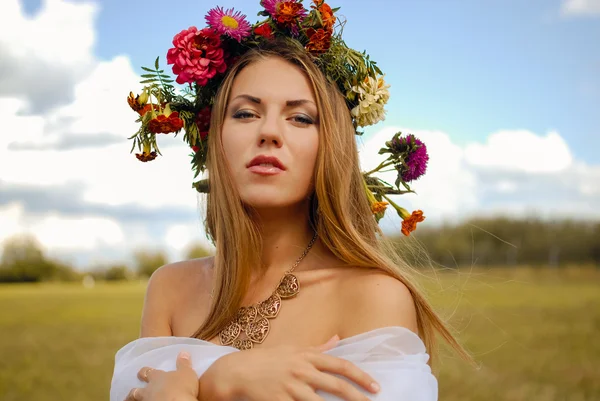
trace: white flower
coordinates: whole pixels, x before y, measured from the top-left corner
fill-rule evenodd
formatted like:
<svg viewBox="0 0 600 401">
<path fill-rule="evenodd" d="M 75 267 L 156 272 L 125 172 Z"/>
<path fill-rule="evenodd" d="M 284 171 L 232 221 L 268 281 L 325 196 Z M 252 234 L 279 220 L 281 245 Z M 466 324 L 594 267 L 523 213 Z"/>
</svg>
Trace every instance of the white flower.
<svg viewBox="0 0 600 401">
<path fill-rule="evenodd" d="M 358 98 L 358 105 L 351 110 L 351 114 L 355 119 L 358 126 L 363 127 L 375 124 L 385 119 L 385 111 L 384 106 L 389 99 L 390 95 L 388 89 L 390 85 L 386 84 L 383 77 L 375 78 L 368 76 L 363 82 L 351 88 L 351 92 L 354 92 Z"/>
</svg>

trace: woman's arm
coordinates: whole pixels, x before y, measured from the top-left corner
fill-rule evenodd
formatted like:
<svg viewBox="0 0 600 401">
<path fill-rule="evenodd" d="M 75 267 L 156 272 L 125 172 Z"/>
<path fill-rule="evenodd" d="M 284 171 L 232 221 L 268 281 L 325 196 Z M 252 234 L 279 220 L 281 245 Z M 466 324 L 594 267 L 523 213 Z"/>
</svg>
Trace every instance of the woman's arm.
<svg viewBox="0 0 600 401">
<path fill-rule="evenodd" d="M 140 337 L 150 337 L 169 336 L 173 335 L 170 324 L 170 310 L 172 274 L 173 266 L 169 265 L 165 265 L 154 272 L 150 278 L 147 286 L 142 313 L 140 332 Z"/>
</svg>

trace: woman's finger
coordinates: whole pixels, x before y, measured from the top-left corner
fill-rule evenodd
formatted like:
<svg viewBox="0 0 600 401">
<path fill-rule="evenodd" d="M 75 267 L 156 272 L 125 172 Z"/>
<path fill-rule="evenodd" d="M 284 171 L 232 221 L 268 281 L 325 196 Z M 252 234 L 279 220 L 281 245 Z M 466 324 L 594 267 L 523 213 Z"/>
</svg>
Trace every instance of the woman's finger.
<svg viewBox="0 0 600 401">
<path fill-rule="evenodd" d="M 320 371 L 325 371 L 339 375 L 347 378 L 351 381 L 356 383 L 371 393 L 377 393 L 379 390 L 379 385 L 375 380 L 375 379 L 351 362 L 347 360 L 335 357 L 325 354 L 313 354 L 311 356 L 313 365 Z"/>
<path fill-rule="evenodd" d="M 315 389 L 308 384 L 304 384 L 296 387 L 292 390 L 293 401 L 324 401 L 324 399 L 315 393 Z"/>
<path fill-rule="evenodd" d="M 340 339 L 338 335 L 337 334 L 334 336 L 325 343 L 320 345 L 316 347 L 313 347 L 319 352 L 324 352 L 329 350 L 335 347 L 339 341 Z"/>
<path fill-rule="evenodd" d="M 143 367 L 138 371 L 138 375 L 137 375 L 140 380 L 143 381 L 147 383 L 151 380 L 151 374 L 156 372 L 156 369 L 149 367 Z"/>
<path fill-rule="evenodd" d="M 142 388 L 133 388 L 128 394 L 125 400 L 123 401 L 143 401 L 144 395 L 144 389 Z"/>
<path fill-rule="evenodd" d="M 337 397 L 346 401 L 367 401 L 371 400 L 367 396 L 360 392 L 358 388 L 354 386 L 349 382 L 342 379 L 331 374 L 318 371 L 315 374 L 308 378 L 307 382 L 313 389 L 318 390 L 337 396 Z"/>
<path fill-rule="evenodd" d="M 190 354 L 184 351 L 185 352 L 180 352 L 177 358 L 176 362 L 176 366 L 178 370 L 184 368 L 192 368 L 192 365 L 191 358 Z"/>
</svg>

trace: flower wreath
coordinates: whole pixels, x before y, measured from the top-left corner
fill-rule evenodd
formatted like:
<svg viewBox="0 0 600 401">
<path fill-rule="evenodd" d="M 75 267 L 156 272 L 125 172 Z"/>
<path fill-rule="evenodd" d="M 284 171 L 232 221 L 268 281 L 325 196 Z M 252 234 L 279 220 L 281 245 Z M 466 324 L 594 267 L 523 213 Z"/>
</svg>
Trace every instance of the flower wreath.
<svg viewBox="0 0 600 401">
<path fill-rule="evenodd" d="M 143 89 L 140 95 L 129 94 L 128 103 L 138 115 L 139 130 L 129 138 L 133 140 L 132 152 L 137 146 L 136 158 L 143 162 L 151 161 L 161 154 L 156 141 L 156 135 L 184 132 L 183 139 L 192 148 L 191 161 L 195 179 L 206 170 L 207 143 L 212 105 L 219 87 L 229 67 L 246 51 L 276 37 L 295 40 L 303 46 L 323 73 L 336 84 L 345 97 L 357 135 L 363 135 L 359 128 L 373 125 L 385 119 L 385 107 L 390 95 L 381 71 L 365 52 L 359 52 L 348 47 L 342 39 L 342 31 L 345 24 L 335 15 L 339 8 L 332 8 L 322 0 L 314 0 L 308 11 L 299 0 L 262 0 L 260 4 L 264 9 L 257 14 L 265 19 L 252 25 L 246 20 L 246 16 L 232 9 L 225 10 L 221 7 L 212 8 L 205 17 L 208 26 L 200 30 L 193 26 L 174 35 L 173 47 L 168 50 L 166 57 L 178 84 L 187 85 L 178 92 L 173 85 L 174 80 L 159 67 L 159 57 L 154 64 L 154 68 L 142 67 L 145 72 L 142 76 Z M 413 192 L 408 184 L 424 174 L 427 168 L 428 156 L 426 146 L 412 134 L 403 136 L 400 131 L 378 152 L 390 156 L 375 169 L 363 174 L 365 187 L 377 223 L 384 216 L 387 206 L 391 204 L 403 220 L 402 231 L 407 237 L 424 218 L 422 211 L 409 212 L 392 201 L 388 196 Z M 394 186 L 371 175 L 391 165 L 398 173 Z M 208 182 L 200 179 L 192 185 L 199 192 L 208 192 Z"/>
</svg>

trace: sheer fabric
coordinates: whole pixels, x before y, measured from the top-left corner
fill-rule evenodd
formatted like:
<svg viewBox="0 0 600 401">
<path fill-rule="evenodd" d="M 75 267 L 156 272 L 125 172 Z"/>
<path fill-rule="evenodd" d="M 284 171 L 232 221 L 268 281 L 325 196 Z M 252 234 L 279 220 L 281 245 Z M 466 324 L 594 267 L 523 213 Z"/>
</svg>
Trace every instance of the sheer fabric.
<svg viewBox="0 0 600 401">
<path fill-rule="evenodd" d="M 438 383 L 427 363 L 429 356 L 421 339 L 414 332 L 402 327 L 384 327 L 341 340 L 336 347 L 325 353 L 348 360 L 374 377 L 381 384 L 381 391 L 376 395 L 364 392 L 371 400 L 386 401 L 398 400 L 407 401 L 438 401 Z M 137 378 L 137 373 L 142 367 L 147 366 L 167 371 L 175 370 L 176 357 L 181 350 L 190 353 L 194 369 L 199 376 L 217 359 L 227 354 L 240 351 L 232 347 L 221 346 L 199 339 L 179 337 L 151 337 L 137 339 L 126 345 L 117 352 L 110 393 L 110 401 L 123 401 L 133 387 L 142 387 L 146 384 Z M 319 395 L 328 401 L 341 400 L 336 396 L 320 392 Z"/>
</svg>

